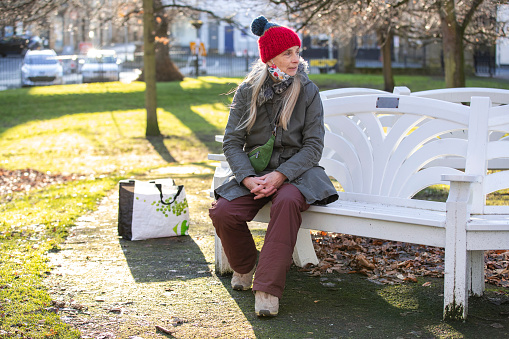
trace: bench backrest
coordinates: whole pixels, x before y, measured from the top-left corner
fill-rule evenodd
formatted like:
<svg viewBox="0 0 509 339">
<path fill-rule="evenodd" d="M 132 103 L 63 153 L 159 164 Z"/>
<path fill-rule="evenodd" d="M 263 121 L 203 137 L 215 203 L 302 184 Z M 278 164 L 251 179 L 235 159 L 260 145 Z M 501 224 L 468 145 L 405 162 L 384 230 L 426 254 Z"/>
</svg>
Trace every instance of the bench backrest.
<svg viewBox="0 0 509 339">
<path fill-rule="evenodd" d="M 458 103 L 470 103 L 473 96 L 484 97 L 490 97 L 492 105 L 496 106 L 509 104 L 509 90 L 492 88 L 484 88 L 466 87 L 464 88 L 448 88 L 415 92 L 409 94 L 412 96 L 423 97 Z"/>
<path fill-rule="evenodd" d="M 339 97 L 323 100 L 325 115 L 326 132 L 324 153 L 320 164 L 325 168 L 327 173 L 338 181 L 346 193 L 377 196 L 383 201 L 384 197 L 409 199 L 424 188 L 438 184 L 448 184 L 441 181 L 441 174 L 462 174 L 463 172 L 453 167 L 441 166 L 425 167 L 434 160 L 449 156 L 466 157 L 468 144 L 465 138 L 438 138 L 445 133 L 468 129 L 471 107 L 425 98 L 384 94 Z M 381 121 L 386 114 L 394 117 L 394 124 L 389 128 L 385 127 Z"/>
<path fill-rule="evenodd" d="M 488 114 L 481 115 L 477 116 L 475 121 L 469 122 L 472 126 L 476 125 L 477 131 L 474 133 L 484 134 L 483 140 L 478 140 L 478 144 L 471 146 L 477 148 L 471 152 L 479 152 L 484 159 L 484 161 L 469 163 L 467 160 L 467 166 L 466 170 L 467 174 L 481 175 L 485 177 L 476 189 L 480 192 L 474 192 L 474 200 L 472 210 L 473 213 L 491 214 L 509 214 L 509 205 L 502 198 L 496 203 L 505 203 L 505 205 L 495 206 L 486 206 L 486 196 L 491 193 L 506 194 L 509 187 L 509 170 L 491 171 L 488 165 L 490 161 L 502 160 L 509 161 L 509 105 L 502 105 L 500 106 L 491 106 Z M 506 137 L 494 140 L 488 137 L 488 136 L 494 133 L 500 133 Z M 476 102 L 484 100 L 490 102 L 489 98 L 473 98 Z"/>
<path fill-rule="evenodd" d="M 509 90 L 504 89 L 488 88 L 467 87 L 463 88 L 448 88 L 431 90 L 415 92 L 411 92 L 409 88 L 405 86 L 394 87 L 393 94 L 435 99 L 453 103 L 470 105 L 471 97 L 475 96 L 484 97 L 489 97 L 493 106 L 505 105 L 509 104 Z M 319 92 L 323 100 L 346 96 L 369 94 L 377 94 L 381 95 L 390 93 L 379 90 L 368 88 L 341 88 Z M 464 158 L 451 156 L 437 159 L 427 166 L 437 166 L 442 165 L 464 170 L 465 166 Z M 498 158 L 489 161 L 489 169 L 509 169 L 509 159 Z M 439 138 L 467 138 L 467 130 L 458 130 L 443 134 Z M 379 119 L 384 127 L 392 127 L 397 116 L 385 115 Z M 505 133 L 497 131 L 490 131 L 490 140 L 498 140 L 504 138 L 508 138 Z"/>
<path fill-rule="evenodd" d="M 391 94 L 388 92 L 376 89 L 366 88 L 360 88 L 350 87 L 348 88 L 341 88 L 329 90 L 321 91 L 320 94 L 322 100 L 330 99 L 340 97 L 356 95 L 364 95 L 375 94 L 382 95 Z"/>
</svg>

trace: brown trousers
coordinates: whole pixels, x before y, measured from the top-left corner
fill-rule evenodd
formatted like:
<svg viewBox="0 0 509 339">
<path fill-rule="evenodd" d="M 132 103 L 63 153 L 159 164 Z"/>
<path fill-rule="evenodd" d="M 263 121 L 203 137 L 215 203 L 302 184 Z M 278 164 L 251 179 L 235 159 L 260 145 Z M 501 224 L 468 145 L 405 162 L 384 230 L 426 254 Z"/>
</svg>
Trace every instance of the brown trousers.
<svg viewBox="0 0 509 339">
<path fill-rule="evenodd" d="M 253 290 L 263 291 L 281 298 L 283 293 L 287 273 L 291 265 L 293 251 L 302 219 L 300 213 L 310 208 L 303 196 L 295 186 L 287 183 L 282 185 L 271 197 L 254 200 L 254 195 L 245 196 L 229 201 L 223 198 L 219 198 L 208 212 L 211 218 L 217 234 L 221 240 L 226 256 L 233 270 L 238 273 L 244 274 L 249 272 L 256 265 L 257 253 L 255 244 L 247 223 L 252 220 L 260 209 L 271 200 L 270 220 L 265 237 L 264 244 L 260 253 L 253 286 Z"/>
</svg>

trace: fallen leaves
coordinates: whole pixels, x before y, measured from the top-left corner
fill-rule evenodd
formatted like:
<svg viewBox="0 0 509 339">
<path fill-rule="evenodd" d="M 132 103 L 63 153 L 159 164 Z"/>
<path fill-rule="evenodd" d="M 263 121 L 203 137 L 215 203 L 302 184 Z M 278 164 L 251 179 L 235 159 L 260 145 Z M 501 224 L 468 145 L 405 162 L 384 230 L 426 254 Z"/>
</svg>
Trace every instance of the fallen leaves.
<svg viewBox="0 0 509 339">
<path fill-rule="evenodd" d="M 0 168 L 0 196 L 6 196 L 10 195 L 14 192 L 27 192 L 33 189 L 42 188 L 55 183 L 65 183 L 65 182 L 78 179 L 78 177 L 74 174 L 70 175 L 56 174 L 49 172 L 44 173 L 33 169 L 9 170 Z"/>
<path fill-rule="evenodd" d="M 384 284 L 399 284 L 409 282 L 418 283 L 417 277 L 431 277 L 442 278 L 444 273 L 444 249 L 435 247 L 354 236 L 334 233 L 316 232 L 313 236 L 313 241 L 320 263 L 315 267 L 306 267 L 300 270 L 309 272 L 313 276 L 320 276 L 324 274 L 335 272 L 342 273 L 356 273 L 364 275 L 374 282 Z M 486 273 L 486 282 L 503 287 L 509 287 L 509 251 L 499 251 L 485 251 Z M 423 286 L 431 286 L 431 282 L 425 282 Z"/>
</svg>

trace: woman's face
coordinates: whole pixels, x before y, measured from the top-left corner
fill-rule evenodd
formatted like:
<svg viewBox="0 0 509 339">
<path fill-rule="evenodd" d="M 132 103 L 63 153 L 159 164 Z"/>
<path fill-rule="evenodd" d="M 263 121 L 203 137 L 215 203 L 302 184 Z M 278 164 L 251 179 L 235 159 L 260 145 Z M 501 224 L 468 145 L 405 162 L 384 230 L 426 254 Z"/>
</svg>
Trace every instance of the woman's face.
<svg viewBox="0 0 509 339">
<path fill-rule="evenodd" d="M 299 52 L 301 47 L 295 46 L 286 50 L 272 59 L 272 60 L 268 62 L 269 67 L 273 63 L 282 71 L 287 74 L 291 76 L 296 75 L 300 58 Z"/>
</svg>

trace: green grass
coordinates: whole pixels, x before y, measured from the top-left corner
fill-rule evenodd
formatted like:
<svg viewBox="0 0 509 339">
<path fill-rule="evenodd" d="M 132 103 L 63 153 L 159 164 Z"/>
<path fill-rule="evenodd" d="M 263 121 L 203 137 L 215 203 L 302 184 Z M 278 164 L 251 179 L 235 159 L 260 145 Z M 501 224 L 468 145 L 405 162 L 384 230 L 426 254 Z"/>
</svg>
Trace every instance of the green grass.
<svg viewBox="0 0 509 339">
<path fill-rule="evenodd" d="M 321 90 L 346 87 L 363 87 L 379 89 L 383 89 L 384 87 L 382 75 L 376 74 L 322 74 L 318 75 L 311 75 L 310 78 L 318 85 Z M 394 75 L 395 86 L 407 86 L 412 92 L 435 89 L 445 88 L 445 82 L 443 77 L 435 76 L 405 75 Z M 466 87 L 479 87 L 509 89 L 509 83 L 507 80 L 487 78 L 471 77 L 467 77 L 466 82 Z"/>
<path fill-rule="evenodd" d="M 28 88 L 0 91 L 0 168 L 11 169 L 29 168 L 56 173 L 76 173 L 80 179 L 64 184 L 57 184 L 27 193 L 13 193 L 10 198 L 0 197 L 0 302 L 0 330 L 16 333 L 21 337 L 42 338 L 78 338 L 79 334 L 61 323 L 57 315 L 47 309 L 52 306 L 50 298 L 43 286 L 42 279 L 49 269 L 45 256 L 46 252 L 57 250 L 78 217 L 96 208 L 98 201 L 116 186 L 119 179 L 138 175 L 152 169 L 173 164 L 196 162 L 205 164 L 208 153 L 220 152 L 220 145 L 214 141 L 214 135 L 223 133 L 232 96 L 227 94 L 242 80 L 237 78 L 202 77 L 198 79 L 187 79 L 180 83 L 158 83 L 158 119 L 163 138 L 147 139 L 145 133 L 144 84 L 139 82 L 129 84 L 113 83 Z M 383 88 L 382 77 L 378 75 L 315 75 L 311 77 L 322 90 L 340 87 L 358 87 Z M 395 76 L 397 86 L 407 85 L 413 91 L 445 87 L 442 79 L 422 76 Z M 490 79 L 468 79 L 467 86 L 482 87 L 509 88 L 509 83 Z"/>
</svg>

